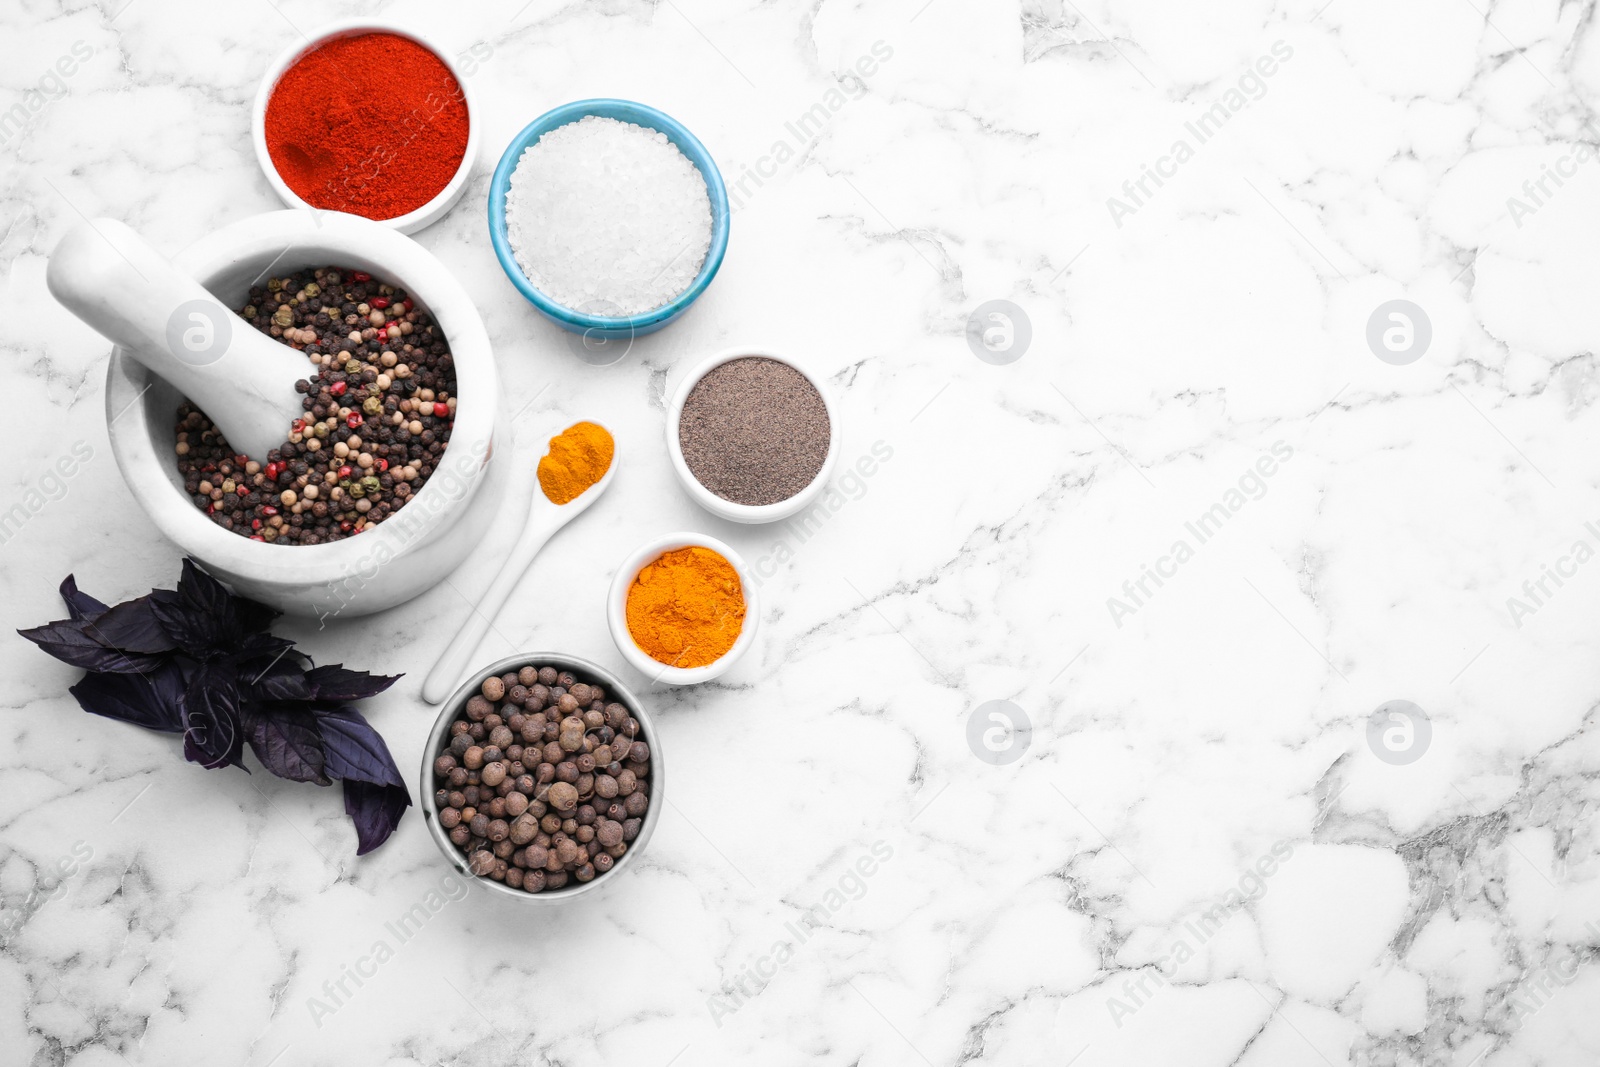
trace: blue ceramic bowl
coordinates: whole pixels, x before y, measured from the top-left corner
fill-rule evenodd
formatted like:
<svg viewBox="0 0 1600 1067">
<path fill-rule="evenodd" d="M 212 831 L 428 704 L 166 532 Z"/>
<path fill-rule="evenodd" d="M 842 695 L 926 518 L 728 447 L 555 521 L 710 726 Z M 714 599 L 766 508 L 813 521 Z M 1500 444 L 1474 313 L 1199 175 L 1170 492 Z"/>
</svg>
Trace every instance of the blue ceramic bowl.
<svg viewBox="0 0 1600 1067">
<path fill-rule="evenodd" d="M 728 244 L 730 215 L 725 185 L 719 171 L 704 145 L 688 130 L 666 114 L 642 104 L 618 99 L 587 99 L 557 107 L 528 124 L 508 145 L 493 174 L 488 204 L 491 240 L 502 269 L 521 294 L 550 320 L 565 329 L 591 338 L 624 339 L 652 332 L 679 318 L 708 286 L 720 268 Z M 506 217 L 506 202 L 512 175 L 523 152 L 546 132 L 590 115 L 606 117 L 647 127 L 663 133 L 697 167 L 706 182 L 712 214 L 712 235 L 704 264 L 689 288 L 669 304 L 637 315 L 618 317 L 591 316 L 560 304 L 527 280 L 510 246 Z"/>
</svg>

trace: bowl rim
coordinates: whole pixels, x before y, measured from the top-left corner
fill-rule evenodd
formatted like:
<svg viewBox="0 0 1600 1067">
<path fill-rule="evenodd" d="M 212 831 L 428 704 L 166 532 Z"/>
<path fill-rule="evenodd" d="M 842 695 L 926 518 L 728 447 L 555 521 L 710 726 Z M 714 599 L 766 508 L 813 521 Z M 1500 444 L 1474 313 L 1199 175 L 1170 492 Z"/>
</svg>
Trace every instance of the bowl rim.
<svg viewBox="0 0 1600 1067">
<path fill-rule="evenodd" d="M 429 835 L 452 868 L 472 883 L 480 883 L 493 891 L 539 905 L 554 906 L 597 891 L 619 880 L 617 876 L 629 868 L 648 843 L 662 814 L 666 778 L 660 735 L 652 717 L 634 693 L 612 671 L 588 659 L 567 653 L 537 651 L 509 656 L 483 666 L 458 687 L 441 705 L 423 748 L 419 779 L 422 813 Z M 650 803 L 639 834 L 612 870 L 584 884 L 574 879 L 560 889 L 530 893 L 472 873 L 467 867 L 464 856 L 453 845 L 438 820 L 434 803 L 433 760 L 445 750 L 442 742 L 456 714 L 487 678 L 527 664 L 549 665 L 591 676 L 629 708 L 651 750 Z"/>
<path fill-rule="evenodd" d="M 628 554 L 617 568 L 607 595 L 606 612 L 608 627 L 619 651 L 632 667 L 653 679 L 651 684 L 694 685 L 709 681 L 725 673 L 747 652 L 753 643 L 759 623 L 759 585 L 749 567 L 736 551 L 719 539 L 691 531 L 677 531 L 650 539 Z M 629 585 L 644 566 L 665 552 L 684 547 L 703 547 L 722 555 L 734 568 L 740 579 L 746 610 L 741 631 L 733 646 L 723 656 L 709 664 L 693 668 L 681 668 L 661 663 L 650 656 L 634 642 L 626 623 L 626 598 Z"/>
<path fill-rule="evenodd" d="M 720 350 L 694 365 L 679 383 L 667 407 L 665 426 L 667 450 L 675 473 L 689 496 L 704 509 L 719 517 L 744 524 L 761 524 L 786 519 L 805 509 L 823 492 L 833 471 L 841 446 L 837 406 L 824 382 L 803 364 L 780 352 L 759 346 L 734 346 Z M 679 435 L 682 410 L 692 389 L 704 376 L 717 367 L 742 358 L 764 358 L 787 365 L 805 377 L 821 396 L 830 424 L 830 441 L 823 463 L 810 483 L 789 498 L 771 504 L 759 505 L 741 504 L 718 496 L 695 477 L 684 458 Z"/>
<path fill-rule="evenodd" d="M 408 213 L 388 219 L 368 219 L 408 235 L 426 227 L 446 215 L 464 193 L 481 144 L 480 125 L 468 80 L 454 58 L 431 37 L 402 20 L 394 23 L 370 17 L 350 17 L 329 22 L 280 51 L 264 71 L 252 105 L 251 133 L 258 165 L 280 199 L 290 207 L 319 212 L 332 210 L 313 207 L 286 184 L 272 159 L 265 137 L 265 116 L 270 98 L 283 74 L 297 61 L 331 39 L 381 33 L 407 38 L 427 49 L 447 67 L 459 86 L 468 117 L 468 137 L 461 162 L 448 183 L 432 199 Z"/>
<path fill-rule="evenodd" d="M 619 98 L 590 98 L 559 105 L 536 118 L 514 136 L 502 154 L 491 179 L 488 203 L 490 240 L 502 268 L 516 289 L 545 316 L 574 332 L 602 330 L 622 333 L 645 331 L 677 317 L 699 298 L 719 271 L 728 246 L 731 218 L 725 183 L 708 149 L 686 126 L 660 110 L 638 102 Z M 712 235 L 704 263 L 689 287 L 670 303 L 631 316 L 600 316 L 583 313 L 557 302 L 526 277 L 511 248 L 506 217 L 506 204 L 512 175 L 524 151 L 547 132 L 589 115 L 636 123 L 662 132 L 694 164 L 705 182 L 711 203 Z"/>
<path fill-rule="evenodd" d="M 453 491 L 443 483 L 431 498 L 440 470 L 395 516 L 418 507 L 412 522 L 379 523 L 370 534 L 316 546 L 262 543 L 223 529 L 206 519 L 164 472 L 170 454 L 157 449 L 146 427 L 144 395 L 159 378 L 112 345 L 104 402 L 111 448 L 130 492 L 163 535 L 204 564 L 239 570 L 269 581 L 322 584 L 369 580 L 406 550 L 427 542 L 443 523 L 466 509 L 481 485 L 494 448 L 494 432 L 499 417 L 498 376 L 489 339 L 474 302 L 444 264 L 414 240 L 372 220 L 344 213 L 282 209 L 246 217 L 209 232 L 173 256 L 172 262 L 206 286 L 211 277 L 257 254 L 264 262 L 312 241 L 361 247 L 360 258 L 376 261 L 408 257 L 427 273 L 430 292 L 416 294 L 445 329 L 457 362 L 458 386 L 463 373 L 480 380 L 484 393 L 481 403 L 462 394 L 450 442 L 440 460 L 454 452 L 465 465 L 456 473 L 465 489 L 446 501 Z M 464 368 L 459 361 L 463 352 L 482 353 Z M 373 576 L 364 573 L 374 563 Z"/>
</svg>

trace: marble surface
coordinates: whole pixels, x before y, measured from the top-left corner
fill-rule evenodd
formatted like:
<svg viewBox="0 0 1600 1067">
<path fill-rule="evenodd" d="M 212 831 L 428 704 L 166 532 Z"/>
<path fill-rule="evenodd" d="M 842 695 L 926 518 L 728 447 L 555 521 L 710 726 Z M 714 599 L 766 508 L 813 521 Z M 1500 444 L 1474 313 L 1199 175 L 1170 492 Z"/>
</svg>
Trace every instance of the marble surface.
<svg viewBox="0 0 1600 1067">
<path fill-rule="evenodd" d="M 599 415 L 618 432 L 625 464 L 606 500 L 548 547 L 482 652 L 556 648 L 623 666 L 604 629 L 603 594 L 618 559 L 644 539 L 681 527 L 725 538 L 763 572 L 764 615 L 752 653 L 720 682 L 686 691 L 640 683 L 659 718 L 672 777 L 664 818 L 640 865 L 599 899 L 551 912 L 453 884 L 414 813 L 385 847 L 360 860 L 336 792 L 182 763 L 173 739 L 86 717 L 64 691 L 76 674 L 16 638 L 0 643 L 0 1063 L 449 1064 L 629 1064 L 1576 1065 L 1600 1062 L 1600 883 L 1596 628 L 1600 495 L 1589 445 L 1597 396 L 1600 40 L 1591 4 L 1535 0 L 1232 0 L 1217 5 L 1058 0 L 502 0 L 476 5 L 37 0 L 0 11 L 0 344 L 7 366 L 1 618 L 8 629 L 59 617 L 58 579 L 117 600 L 175 581 L 179 559 L 135 505 L 109 457 L 102 407 L 106 346 L 47 298 L 45 256 L 80 215 L 118 216 L 171 252 L 226 221 L 278 207 L 250 152 L 247 105 L 271 56 L 326 18 L 361 12 L 414 21 L 472 58 L 487 149 L 463 203 L 419 237 L 474 291 L 491 334 L 525 453 L 570 419 Z M 712 148 L 739 204 L 723 272 L 691 315 L 607 367 L 586 366 L 516 294 L 490 254 L 483 205 L 498 146 L 549 106 L 599 95 L 639 98 L 681 119 Z M 845 420 L 839 493 L 810 528 L 736 529 L 700 513 L 673 482 L 662 440 L 662 395 L 697 356 L 740 342 L 795 352 L 829 376 Z M 409 774 L 434 713 L 417 700 L 422 676 L 487 576 L 485 553 L 411 605 L 368 619 L 281 626 L 319 660 L 409 673 L 367 710 Z"/>
</svg>

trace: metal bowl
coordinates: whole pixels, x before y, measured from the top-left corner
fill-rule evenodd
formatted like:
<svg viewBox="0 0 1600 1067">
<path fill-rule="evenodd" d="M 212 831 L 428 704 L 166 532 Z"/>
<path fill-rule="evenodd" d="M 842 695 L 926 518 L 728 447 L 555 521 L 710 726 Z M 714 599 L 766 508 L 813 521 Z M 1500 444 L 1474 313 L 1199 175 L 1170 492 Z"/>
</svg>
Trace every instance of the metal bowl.
<svg viewBox="0 0 1600 1067">
<path fill-rule="evenodd" d="M 645 848 L 661 816 L 664 792 L 664 764 L 659 734 L 651 718 L 634 694 L 609 670 L 589 660 L 562 653 L 534 652 L 509 657 L 483 667 L 466 680 L 444 703 L 425 744 L 420 771 L 421 806 L 429 834 L 452 867 L 468 879 L 488 889 L 533 904 L 559 904 L 599 890 L 618 881 Z M 450 725 L 487 678 L 504 674 L 530 664 L 566 670 L 602 685 L 610 699 L 625 704 L 641 727 L 643 739 L 650 748 L 649 803 L 639 835 L 611 870 L 584 884 L 573 879 L 560 889 L 529 893 L 490 878 L 473 875 L 467 866 L 465 855 L 450 842 L 447 831 L 440 825 L 433 799 L 436 788 L 432 763 L 446 749 Z"/>
</svg>

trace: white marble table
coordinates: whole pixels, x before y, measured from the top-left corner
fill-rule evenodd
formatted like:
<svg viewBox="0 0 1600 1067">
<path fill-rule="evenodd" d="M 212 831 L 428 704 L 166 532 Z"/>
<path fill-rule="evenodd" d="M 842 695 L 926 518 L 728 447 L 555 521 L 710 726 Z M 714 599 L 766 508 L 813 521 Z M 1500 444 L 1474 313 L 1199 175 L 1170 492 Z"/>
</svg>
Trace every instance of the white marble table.
<svg viewBox="0 0 1600 1067">
<path fill-rule="evenodd" d="M 723 681 L 694 690 L 650 689 L 671 764 L 670 804 L 641 865 L 601 900 L 552 913 L 454 889 L 414 812 L 385 847 L 360 860 L 336 791 L 182 763 L 172 739 L 84 715 L 65 691 L 77 674 L 15 638 L 0 644 L 0 1063 L 453 1064 L 666 1064 L 1587 1065 L 1600 1061 L 1596 611 L 1600 514 L 1594 447 L 1600 211 L 1591 105 L 1600 93 L 1600 39 L 1589 4 L 1293 0 L 1162 5 L 1054 0 L 497 1 L 471 5 L 381 4 L 475 56 L 488 152 L 462 205 L 419 237 L 475 291 L 515 399 L 525 451 L 570 419 L 597 414 L 618 429 L 627 464 L 607 500 L 542 556 L 484 653 L 556 647 L 623 667 L 604 629 L 602 595 L 617 560 L 645 537 L 685 527 L 723 536 L 768 574 L 759 644 Z M 262 67 L 302 29 L 370 6 L 100 0 L 8 6 L 0 16 L 0 340 L 6 362 L 3 587 L 7 629 L 60 618 L 59 578 L 117 600 L 175 581 L 179 558 L 134 504 L 109 457 L 101 402 L 107 348 L 46 296 L 45 256 L 79 214 L 119 216 L 171 252 L 225 221 L 277 206 L 251 155 L 246 111 Z M 644 100 L 682 119 L 712 148 L 740 204 L 723 273 L 690 316 L 605 369 L 582 365 L 503 279 L 483 221 L 488 172 L 509 135 L 551 105 L 599 94 Z M 662 396 L 696 355 L 742 341 L 799 353 L 830 376 L 845 416 L 844 459 L 878 456 L 812 528 L 734 529 L 698 512 L 673 482 L 662 442 Z M 319 660 L 409 674 L 367 710 L 410 775 L 433 713 L 417 699 L 422 675 L 487 575 L 477 559 L 419 601 L 370 620 L 279 626 Z M 990 300 L 1021 310 L 983 323 L 1003 353 L 968 345 L 967 320 Z M 1374 711 L 1397 699 L 1427 718 L 1368 726 Z M 1027 734 L 989 720 L 991 700 L 1022 709 Z"/>
</svg>

